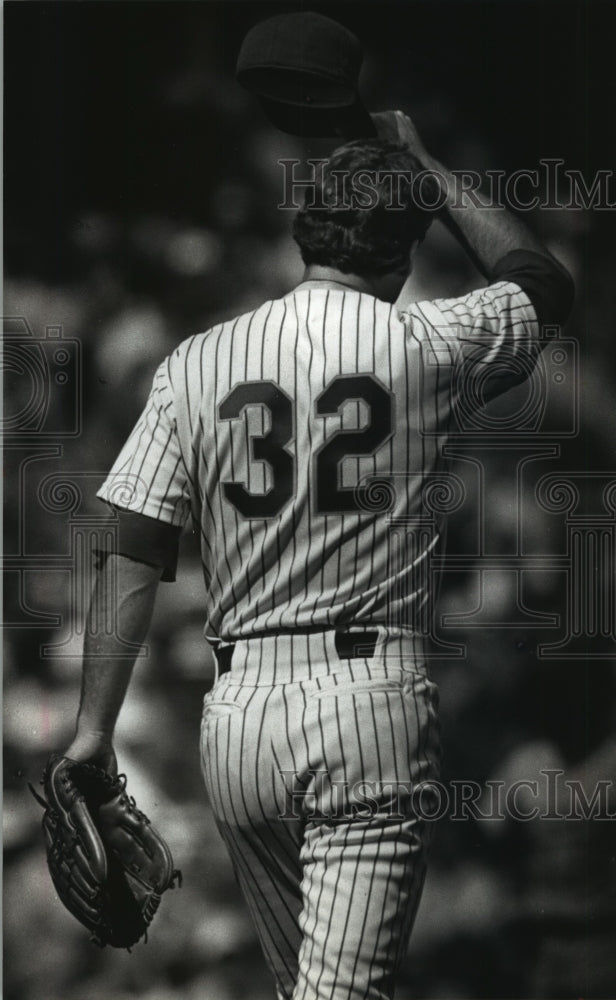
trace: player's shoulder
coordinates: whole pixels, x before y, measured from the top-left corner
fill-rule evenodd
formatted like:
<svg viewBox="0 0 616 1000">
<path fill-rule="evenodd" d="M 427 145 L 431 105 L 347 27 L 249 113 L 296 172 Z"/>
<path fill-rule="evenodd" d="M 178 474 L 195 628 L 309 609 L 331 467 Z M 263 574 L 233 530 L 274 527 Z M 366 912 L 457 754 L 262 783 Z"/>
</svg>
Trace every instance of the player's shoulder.
<svg viewBox="0 0 616 1000">
<path fill-rule="evenodd" d="M 516 283 L 505 279 L 491 283 L 451 297 L 440 297 L 421 299 L 407 303 L 400 310 L 401 321 L 415 331 L 423 331 L 428 335 L 436 328 L 440 329 L 447 326 L 457 326 L 461 323 L 478 322 L 487 315 L 496 315 L 507 311 L 524 310 L 528 305 L 528 297 Z"/>
<path fill-rule="evenodd" d="M 166 360 L 169 367 L 173 369 L 188 362 L 205 351 L 215 350 L 226 341 L 233 338 L 235 334 L 263 321 L 278 307 L 280 311 L 282 299 L 264 301 L 258 306 L 220 321 L 200 332 L 188 336 L 175 347 Z"/>
</svg>

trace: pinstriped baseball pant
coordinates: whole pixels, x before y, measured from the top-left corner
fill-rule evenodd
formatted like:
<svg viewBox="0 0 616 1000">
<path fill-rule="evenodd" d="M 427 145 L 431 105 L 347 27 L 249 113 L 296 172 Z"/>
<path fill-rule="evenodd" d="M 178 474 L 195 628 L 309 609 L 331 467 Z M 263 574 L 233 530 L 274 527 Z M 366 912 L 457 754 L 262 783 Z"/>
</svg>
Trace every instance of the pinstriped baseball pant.
<svg viewBox="0 0 616 1000">
<path fill-rule="evenodd" d="M 255 638 L 234 644 L 230 671 L 219 678 L 205 699 L 201 733 L 202 770 L 216 819 L 253 918 L 266 959 L 275 977 L 278 1000 L 339 1000 L 391 998 L 421 894 L 432 824 L 424 818 L 430 812 L 416 807 L 439 774 L 438 695 L 408 642 L 381 630 L 373 657 L 342 659 L 336 652 L 333 632 Z"/>
</svg>

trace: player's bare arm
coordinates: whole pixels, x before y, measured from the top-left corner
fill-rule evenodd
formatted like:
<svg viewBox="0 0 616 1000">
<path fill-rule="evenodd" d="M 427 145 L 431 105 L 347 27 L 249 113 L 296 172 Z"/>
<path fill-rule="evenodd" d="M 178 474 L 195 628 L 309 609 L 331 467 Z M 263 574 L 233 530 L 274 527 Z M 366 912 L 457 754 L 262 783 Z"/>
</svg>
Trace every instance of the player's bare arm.
<svg viewBox="0 0 616 1000">
<path fill-rule="evenodd" d="M 64 754 L 51 756 L 42 777 L 43 795 L 29 787 L 44 810 L 42 821 L 49 871 L 58 896 L 70 912 L 85 926 L 96 945 L 129 949 L 148 934 L 148 930 L 165 891 L 181 883 L 181 872 L 174 868 L 169 846 L 126 790 L 126 775 L 119 774 L 112 742 L 116 722 L 129 682 L 136 656 L 150 623 L 158 581 L 164 569 L 114 552 L 106 557 L 98 571 L 85 630 L 81 698 L 75 739 Z"/>
<path fill-rule="evenodd" d="M 547 248 L 523 221 L 505 209 L 493 210 L 489 208 L 487 198 L 477 191 L 469 192 L 464 189 L 461 179 L 453 173 L 441 162 L 428 152 L 416 127 L 409 116 L 397 110 L 395 114 L 398 127 L 399 140 L 406 145 L 417 158 L 425 169 L 431 171 L 441 186 L 446 200 L 444 211 L 454 221 L 471 248 L 484 275 L 490 276 L 497 262 L 508 253 L 514 250 L 524 250 L 548 255 Z"/>
<path fill-rule="evenodd" d="M 398 140 L 406 145 L 426 170 L 431 172 L 441 187 L 444 199 L 443 220 L 467 251 L 482 274 L 492 280 L 497 273 L 499 264 L 508 254 L 517 251 L 540 255 L 544 260 L 542 279 L 554 286 L 549 316 L 542 317 L 552 322 L 562 321 L 568 313 L 573 295 L 573 284 L 569 273 L 525 223 L 522 219 L 503 208 L 490 207 L 487 198 L 478 191 L 468 192 L 460 179 L 427 150 L 415 125 L 409 116 L 397 110 L 395 114 Z"/>
<path fill-rule="evenodd" d="M 85 631 L 81 698 L 75 738 L 65 753 L 73 760 L 95 762 L 112 772 L 117 769 L 112 743 L 115 726 L 130 681 L 136 655 L 126 656 L 127 643 L 135 643 L 135 653 L 145 638 L 151 619 L 161 568 L 118 554 L 109 554 L 98 570 Z M 116 628 L 107 627 L 110 620 L 116 622 Z"/>
</svg>

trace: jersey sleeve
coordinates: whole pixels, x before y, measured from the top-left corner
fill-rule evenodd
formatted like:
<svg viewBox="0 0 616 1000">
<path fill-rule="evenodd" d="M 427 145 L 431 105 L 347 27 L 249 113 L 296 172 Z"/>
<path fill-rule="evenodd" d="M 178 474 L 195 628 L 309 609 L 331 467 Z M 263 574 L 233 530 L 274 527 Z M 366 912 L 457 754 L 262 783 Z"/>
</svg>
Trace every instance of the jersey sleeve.
<svg viewBox="0 0 616 1000">
<path fill-rule="evenodd" d="M 503 280 L 458 298 L 435 300 L 432 304 L 442 319 L 442 326 L 454 340 L 456 353 L 463 359 L 470 356 L 485 363 L 495 362 L 504 355 L 508 357 L 523 350 L 531 352 L 539 338 L 539 325 L 536 312 L 527 294 L 515 283 L 509 280 Z"/>
<path fill-rule="evenodd" d="M 527 292 L 504 273 L 502 280 L 498 280 L 486 287 L 460 297 L 414 303 L 409 310 L 410 321 L 419 318 L 423 327 L 428 330 L 433 344 L 438 343 L 440 351 L 445 351 L 458 372 L 457 383 L 481 384 L 481 399 L 485 402 L 524 381 L 531 375 L 541 349 L 540 327 L 536 309 Z"/>
<path fill-rule="evenodd" d="M 533 251 L 513 250 L 499 260 L 493 268 L 490 285 L 461 297 L 435 300 L 430 303 L 418 303 L 417 307 L 437 330 L 439 335 L 453 342 L 454 352 L 460 360 L 485 365 L 501 362 L 504 381 L 509 362 L 512 376 L 517 360 L 523 369 L 526 360 L 532 367 L 541 348 L 540 331 L 542 324 L 561 324 L 567 319 L 573 303 L 574 289 L 570 275 L 555 259 Z"/>
<path fill-rule="evenodd" d="M 143 411 L 96 496 L 112 505 L 114 518 L 119 518 L 119 552 L 139 560 L 163 566 L 165 572 L 163 579 L 174 579 L 179 533 L 190 517 L 190 500 L 187 477 L 178 438 L 172 389 L 168 379 L 168 368 L 166 360 L 156 372 L 150 394 Z"/>
</svg>

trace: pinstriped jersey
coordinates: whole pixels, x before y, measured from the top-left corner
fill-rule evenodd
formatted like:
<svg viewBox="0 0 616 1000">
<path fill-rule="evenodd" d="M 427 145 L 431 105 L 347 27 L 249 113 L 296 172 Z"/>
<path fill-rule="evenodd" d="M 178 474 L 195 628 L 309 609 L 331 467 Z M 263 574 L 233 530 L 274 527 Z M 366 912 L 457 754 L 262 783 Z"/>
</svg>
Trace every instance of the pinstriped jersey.
<svg viewBox="0 0 616 1000">
<path fill-rule="evenodd" d="M 184 341 L 158 368 L 146 407 L 98 495 L 115 505 L 178 526 L 191 522 L 199 535 L 206 592 L 206 637 L 230 640 L 278 630 L 383 625 L 425 632 L 434 583 L 430 562 L 442 542 L 446 505 L 437 499 L 452 488 L 441 450 L 457 411 L 478 405 L 476 373 L 493 375 L 491 393 L 501 391 L 517 380 L 512 370 L 529 374 L 537 351 L 538 327 L 533 305 L 518 285 L 506 280 L 460 298 L 413 303 L 404 313 L 373 296 L 331 283 L 307 281 L 282 298 Z"/>
</svg>

